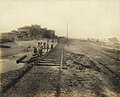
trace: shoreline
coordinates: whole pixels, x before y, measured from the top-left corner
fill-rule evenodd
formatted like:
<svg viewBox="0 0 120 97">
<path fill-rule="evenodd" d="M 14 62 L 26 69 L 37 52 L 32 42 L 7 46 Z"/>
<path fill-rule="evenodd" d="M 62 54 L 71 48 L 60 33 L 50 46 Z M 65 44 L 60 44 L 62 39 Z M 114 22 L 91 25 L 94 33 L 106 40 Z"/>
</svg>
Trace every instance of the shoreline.
<svg viewBox="0 0 120 97">
<path fill-rule="evenodd" d="M 0 50 L 2 55 L 0 57 L 0 66 L 1 70 L 0 68 L 0 73 L 5 72 L 12 70 L 18 69 L 24 67 L 24 63 L 18 64 L 16 62 L 17 59 L 25 55 L 27 55 L 27 58 L 24 59 L 27 60 L 32 56 L 34 49 L 33 50 L 34 45 L 36 48 L 38 44 L 38 42 L 43 41 L 41 42 L 46 42 L 46 40 L 44 39 L 40 39 L 42 40 L 38 40 L 24 41 L 19 41 L 11 43 L 7 43 L 13 47 L 9 48 L 3 48 L 5 49 L 1 48 Z M 49 44 L 49 48 L 51 44 L 51 43 L 50 41 Z M 54 47 L 56 44 L 57 43 L 53 43 Z M 43 50 L 44 52 L 47 50 Z"/>
</svg>

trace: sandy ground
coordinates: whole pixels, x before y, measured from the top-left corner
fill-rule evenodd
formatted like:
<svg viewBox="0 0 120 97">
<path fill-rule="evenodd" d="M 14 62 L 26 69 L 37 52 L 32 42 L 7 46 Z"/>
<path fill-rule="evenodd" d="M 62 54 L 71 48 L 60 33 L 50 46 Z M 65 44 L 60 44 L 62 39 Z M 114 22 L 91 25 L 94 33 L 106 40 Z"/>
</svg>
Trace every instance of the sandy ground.
<svg viewBox="0 0 120 97">
<path fill-rule="evenodd" d="M 16 61 L 17 59 L 24 55 L 25 55 L 29 56 L 27 57 L 32 56 L 33 52 L 33 46 L 37 47 L 39 41 L 40 42 L 46 42 L 46 39 L 40 39 L 42 40 L 38 40 L 24 41 L 17 41 L 13 43 L 9 42 L 10 43 L 6 43 L 3 45 L 11 46 L 11 48 L 0 48 L 0 56 L 1 54 L 0 59 L 0 73 L 9 72 L 7 71 L 18 69 L 23 67 L 25 65 L 22 63 L 18 63 L 20 64 L 16 63 Z M 27 52 L 26 49 L 29 47 L 30 47 Z M 54 47 L 56 44 L 58 43 L 54 43 Z M 50 44 L 49 42 L 49 48 L 50 46 L 51 42 Z"/>
<path fill-rule="evenodd" d="M 2 58 L 6 57 L 19 53 L 23 52 L 26 48 L 30 46 L 29 52 L 32 51 L 33 51 L 33 46 L 37 47 L 38 46 L 38 42 L 45 42 L 48 40 L 44 39 L 40 39 L 42 40 L 38 40 L 24 41 L 16 41 L 13 43 L 14 42 L 10 43 L 4 43 L 4 45 L 11 46 L 11 48 L 0 48 L 0 53 L 1 57 L 4 57 Z M 49 44 L 49 48 L 51 44 L 51 41 L 47 44 Z M 54 43 L 55 46 L 57 43 Z"/>
<path fill-rule="evenodd" d="M 26 54 L 29 55 L 31 54 L 33 50 L 32 49 L 31 47 L 27 52 L 23 51 L 30 45 L 26 42 L 22 42 L 18 41 L 20 42 L 11 43 L 7 43 L 4 45 L 8 45 L 12 47 L 10 48 L 1 48 L 1 50 L 0 51 L 1 51 L 0 66 L 0 73 L 9 72 L 7 71 L 18 69 L 23 67 L 25 65 L 22 63 L 17 64 L 16 61 L 17 59 Z"/>
<path fill-rule="evenodd" d="M 66 45 L 65 44 L 64 61 L 63 67 L 67 67 L 62 69 L 61 77 L 60 82 L 60 89 L 61 89 L 60 93 L 60 97 L 120 97 L 120 93 L 119 91 L 114 84 L 112 79 L 108 78 L 110 77 L 110 73 L 106 74 L 105 73 L 102 69 L 103 68 L 99 68 L 97 63 L 93 60 L 86 54 L 79 49 L 78 46 L 81 44 L 74 44 L 74 42 L 70 42 L 70 44 Z M 58 78 L 59 67 L 46 67 L 34 66 L 21 80 L 13 87 L 8 91 L 7 91 L 5 95 L 8 97 L 55 97 L 56 93 L 56 88 L 59 81 Z M 5 80 L 8 74 L 10 78 L 9 72 L 7 75 L 7 72 L 4 76 L 3 80 Z M 17 74 L 14 71 L 13 75 Z"/>
</svg>

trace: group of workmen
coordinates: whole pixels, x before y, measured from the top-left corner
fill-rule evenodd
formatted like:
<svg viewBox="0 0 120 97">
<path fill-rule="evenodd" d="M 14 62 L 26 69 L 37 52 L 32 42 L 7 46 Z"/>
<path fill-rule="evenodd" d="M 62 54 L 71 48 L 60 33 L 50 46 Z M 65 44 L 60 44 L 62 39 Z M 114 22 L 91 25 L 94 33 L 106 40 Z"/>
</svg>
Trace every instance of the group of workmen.
<svg viewBox="0 0 120 97">
<path fill-rule="evenodd" d="M 43 52 L 45 52 L 45 49 L 48 53 L 49 49 L 52 49 L 53 47 L 53 43 L 51 43 L 51 47 L 49 47 L 48 41 L 47 43 L 45 42 L 38 42 L 38 46 L 37 47 L 33 47 L 34 49 L 34 54 L 39 56 L 39 57 L 43 55 Z"/>
</svg>

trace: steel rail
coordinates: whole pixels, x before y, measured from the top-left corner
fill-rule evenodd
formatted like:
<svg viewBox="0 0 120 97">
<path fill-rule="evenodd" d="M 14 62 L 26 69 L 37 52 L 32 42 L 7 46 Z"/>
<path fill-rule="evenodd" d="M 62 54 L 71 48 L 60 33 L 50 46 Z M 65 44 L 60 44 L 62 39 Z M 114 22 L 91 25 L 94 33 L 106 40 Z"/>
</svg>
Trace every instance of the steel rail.
<svg viewBox="0 0 120 97">
<path fill-rule="evenodd" d="M 24 63 L 26 63 L 28 68 L 22 72 L 19 76 L 15 78 L 9 83 L 5 86 L 3 86 L 0 92 L 0 96 L 3 95 L 11 88 L 23 77 L 24 77 L 24 75 L 32 69 L 35 63 L 37 63 L 37 62 L 39 58 L 39 61 L 45 58 L 51 53 L 54 51 L 57 46 L 57 44 L 55 47 L 48 52 L 43 56 L 41 57 L 43 58 L 40 58 L 38 57 L 31 61 L 29 60 Z"/>
<path fill-rule="evenodd" d="M 85 53 L 86 54 L 90 56 L 89 57 L 91 58 L 95 61 L 100 65 L 106 69 L 113 74 L 116 80 L 117 86 L 118 87 L 120 88 L 120 75 L 116 73 L 116 72 L 112 70 L 108 67 L 107 68 L 106 64 L 104 64 L 93 57 L 94 56 L 89 55 L 90 54 L 89 53 L 79 47 L 79 49 Z"/>
<path fill-rule="evenodd" d="M 114 57 L 110 55 L 100 51 L 96 49 L 94 49 L 94 50 L 103 54 L 114 59 L 118 61 L 120 61 L 120 59 L 116 57 Z M 94 48 L 88 47 L 92 49 Z"/>
<path fill-rule="evenodd" d="M 63 63 L 64 57 L 64 44 L 62 44 L 61 57 L 59 70 L 58 75 L 58 82 L 56 90 L 56 97 L 60 97 L 61 87 L 61 82 L 62 70 Z"/>
</svg>

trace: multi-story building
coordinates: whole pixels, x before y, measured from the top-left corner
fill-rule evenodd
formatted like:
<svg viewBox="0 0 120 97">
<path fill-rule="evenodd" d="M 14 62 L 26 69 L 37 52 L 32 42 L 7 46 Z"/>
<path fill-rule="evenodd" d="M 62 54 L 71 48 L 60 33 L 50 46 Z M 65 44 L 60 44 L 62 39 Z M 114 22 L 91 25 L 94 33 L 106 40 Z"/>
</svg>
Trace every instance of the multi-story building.
<svg viewBox="0 0 120 97">
<path fill-rule="evenodd" d="M 13 42 L 15 38 L 14 39 L 14 34 L 10 32 L 6 33 L 0 33 L 0 43 L 9 42 Z"/>
<path fill-rule="evenodd" d="M 17 31 L 13 31 L 16 35 L 15 36 L 19 39 L 32 39 L 45 38 L 53 38 L 55 35 L 55 31 L 53 30 L 47 30 L 47 28 L 41 28 L 41 26 L 37 25 L 32 25 L 30 26 L 26 26 L 18 28 Z"/>
</svg>

